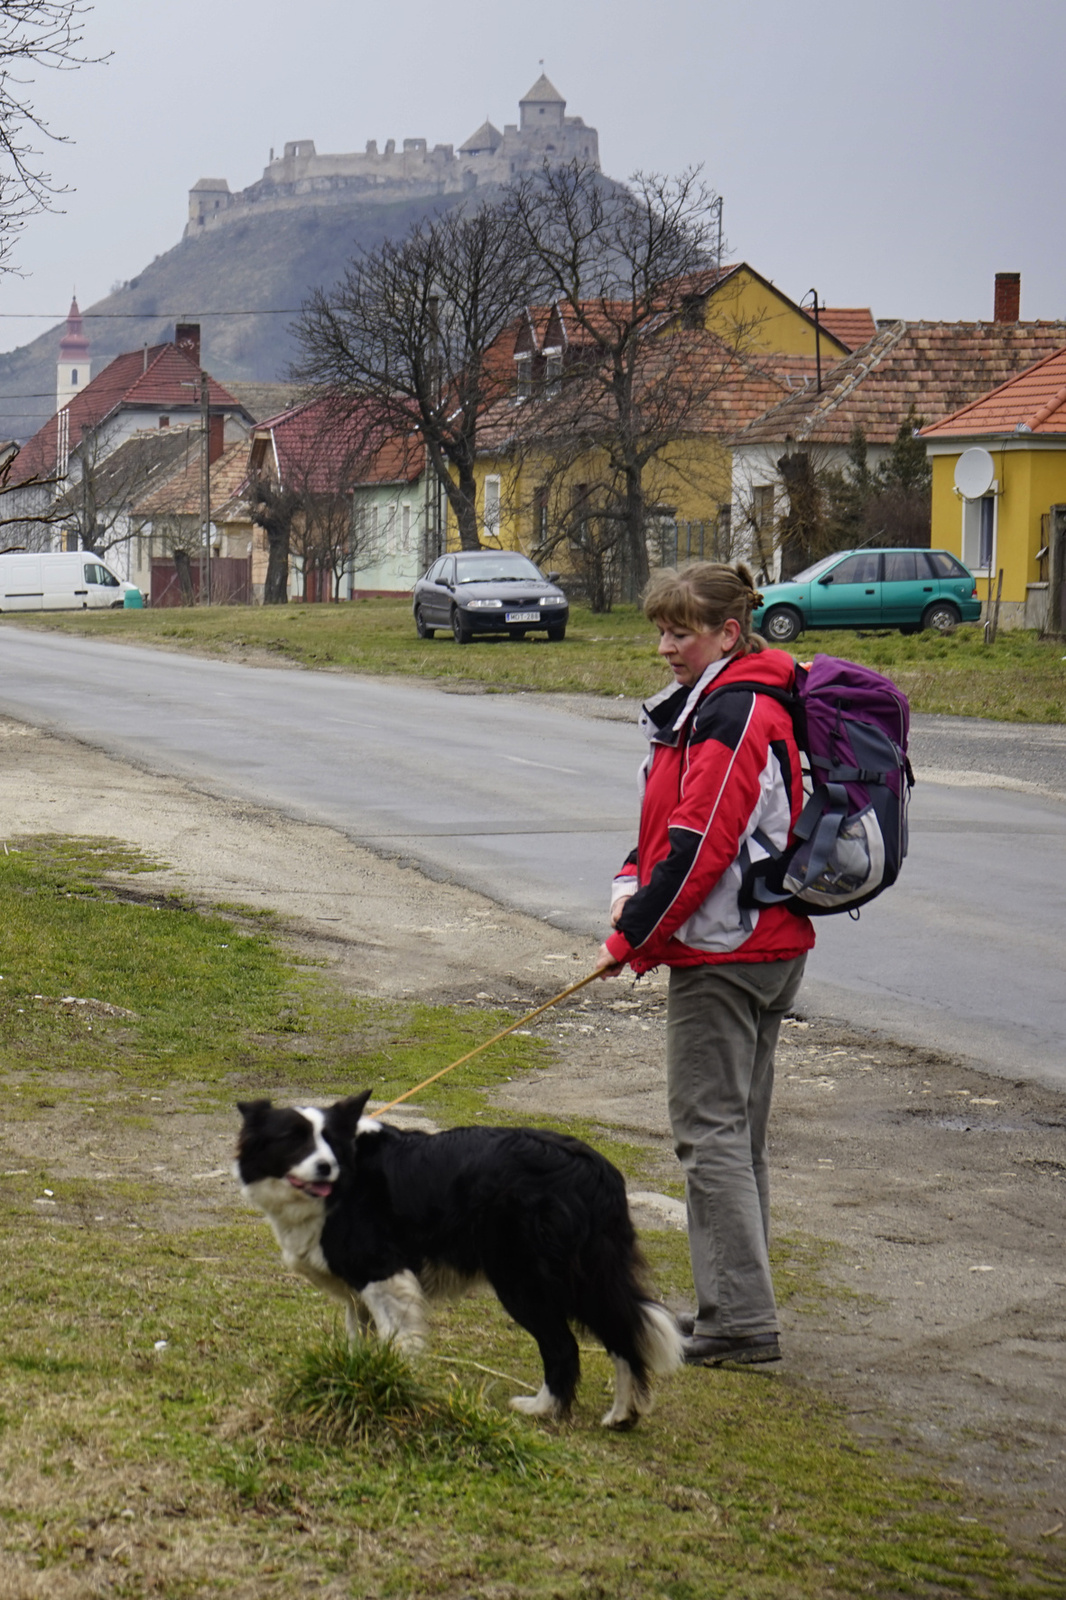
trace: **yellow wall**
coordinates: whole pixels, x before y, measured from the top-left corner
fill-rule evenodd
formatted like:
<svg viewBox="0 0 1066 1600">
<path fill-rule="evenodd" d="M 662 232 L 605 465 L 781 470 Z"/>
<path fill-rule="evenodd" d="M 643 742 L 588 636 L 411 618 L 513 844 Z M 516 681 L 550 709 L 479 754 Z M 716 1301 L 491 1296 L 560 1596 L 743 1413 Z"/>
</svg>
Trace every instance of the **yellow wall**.
<svg viewBox="0 0 1066 1600">
<path fill-rule="evenodd" d="M 815 327 L 812 320 L 785 296 L 763 282 L 745 267 L 741 267 L 721 288 L 707 298 L 705 325 L 709 331 L 716 333 L 745 353 L 757 351 L 816 357 Z M 823 328 L 820 335 L 821 355 L 826 365 L 834 364 L 847 354 L 846 349 Z"/>
<path fill-rule="evenodd" d="M 721 506 L 731 499 L 731 453 L 726 446 L 711 438 L 691 437 L 678 440 L 645 470 L 644 483 L 647 503 L 671 506 L 678 521 L 714 521 Z M 481 537 L 484 541 L 483 515 L 486 477 L 494 474 L 501 479 L 501 512 L 499 538 L 502 547 L 530 552 L 536 542 L 533 511 L 534 492 L 547 476 L 534 459 L 526 459 L 517 473 L 508 457 L 485 455 L 476 461 L 477 499 Z M 604 474 L 604 462 L 593 453 L 587 461 L 570 469 L 566 481 L 595 483 Z M 446 528 L 446 549 L 459 549 L 458 527 L 449 507 Z M 555 485 L 555 493 L 565 492 L 565 485 Z"/>
<path fill-rule="evenodd" d="M 1041 546 L 1041 517 L 1054 504 L 1066 503 L 1066 449 L 994 448 L 995 441 L 977 439 L 960 441 L 958 454 L 933 456 L 931 545 L 946 548 L 963 559 L 963 502 L 954 490 L 954 473 L 959 453 L 973 445 L 980 445 L 991 453 L 999 486 L 994 583 L 1001 567 L 1004 575 L 1002 597 L 1005 602 L 1025 603 L 1027 585 L 1039 580 L 1037 553 Z M 986 598 L 986 581 L 978 582 L 982 599 Z"/>
</svg>

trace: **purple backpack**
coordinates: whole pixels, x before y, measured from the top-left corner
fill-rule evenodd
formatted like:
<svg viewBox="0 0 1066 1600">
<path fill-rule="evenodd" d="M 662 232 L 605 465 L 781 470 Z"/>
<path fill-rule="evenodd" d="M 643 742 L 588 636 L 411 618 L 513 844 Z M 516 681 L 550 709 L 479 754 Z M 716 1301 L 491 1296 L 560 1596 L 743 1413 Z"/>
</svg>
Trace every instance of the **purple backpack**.
<svg viewBox="0 0 1066 1600">
<path fill-rule="evenodd" d="M 778 903 L 806 915 L 826 915 L 844 911 L 858 915 L 858 908 L 895 882 L 908 847 L 907 806 L 914 779 L 907 755 L 909 712 L 908 699 L 889 679 L 868 668 L 830 656 L 816 655 L 809 669 L 797 664 L 794 694 L 752 682 L 725 685 L 768 693 L 791 710 L 798 745 L 808 767 L 804 782 L 809 796 L 786 849 L 780 853 L 757 828 L 745 844 L 746 866 L 740 903 L 750 911 Z"/>
</svg>

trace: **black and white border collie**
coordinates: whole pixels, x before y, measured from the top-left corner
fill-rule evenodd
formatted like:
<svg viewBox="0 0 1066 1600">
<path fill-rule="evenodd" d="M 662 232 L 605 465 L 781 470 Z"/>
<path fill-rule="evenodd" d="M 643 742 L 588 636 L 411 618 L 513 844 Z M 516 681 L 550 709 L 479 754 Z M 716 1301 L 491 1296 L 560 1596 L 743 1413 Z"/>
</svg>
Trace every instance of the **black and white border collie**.
<svg viewBox="0 0 1066 1600">
<path fill-rule="evenodd" d="M 642 1281 L 643 1267 L 620 1173 L 594 1149 L 571 1136 L 525 1128 L 463 1127 L 432 1134 L 393 1127 L 364 1115 L 368 1092 L 324 1108 L 277 1108 L 267 1099 L 238 1104 L 242 1115 L 236 1169 L 244 1196 L 269 1218 L 286 1263 L 345 1304 L 348 1338 L 356 1338 L 368 1323 L 408 1354 L 421 1350 L 425 1339 L 424 1297 L 441 1296 L 487 1279 L 508 1314 L 537 1340 L 545 1372 L 539 1394 L 512 1398 L 512 1408 L 536 1416 L 563 1418 L 570 1412 L 579 1376 L 579 1352 L 570 1322 L 591 1330 L 615 1360 L 614 1402 L 602 1420 L 606 1428 L 629 1428 L 651 1408 L 649 1376 L 673 1371 L 683 1361 L 680 1335 L 671 1313 L 650 1299 Z"/>
</svg>

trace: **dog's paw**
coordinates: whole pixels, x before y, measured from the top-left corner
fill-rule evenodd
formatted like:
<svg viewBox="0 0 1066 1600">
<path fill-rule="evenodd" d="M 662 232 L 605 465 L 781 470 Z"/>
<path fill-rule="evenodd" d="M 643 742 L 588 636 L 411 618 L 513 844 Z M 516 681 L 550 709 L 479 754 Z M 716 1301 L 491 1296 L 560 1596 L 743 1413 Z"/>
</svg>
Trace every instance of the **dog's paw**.
<svg viewBox="0 0 1066 1600">
<path fill-rule="evenodd" d="M 561 1420 L 565 1414 L 565 1409 L 560 1401 L 545 1385 L 536 1395 L 522 1395 L 513 1397 L 509 1402 L 511 1409 L 526 1415 L 548 1418 L 554 1420 Z"/>
<path fill-rule="evenodd" d="M 641 1415 L 640 1411 L 629 1407 L 622 1408 L 616 1404 L 601 1418 L 601 1426 L 614 1431 L 630 1431 L 636 1427 Z"/>
</svg>

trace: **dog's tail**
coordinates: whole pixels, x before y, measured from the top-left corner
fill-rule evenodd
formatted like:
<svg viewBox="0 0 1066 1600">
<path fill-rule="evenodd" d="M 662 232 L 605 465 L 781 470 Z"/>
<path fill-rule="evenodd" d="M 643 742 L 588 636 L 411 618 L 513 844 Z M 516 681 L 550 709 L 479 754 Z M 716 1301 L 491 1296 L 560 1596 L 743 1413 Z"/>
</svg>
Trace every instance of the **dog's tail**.
<svg viewBox="0 0 1066 1600">
<path fill-rule="evenodd" d="M 683 1346 L 682 1337 L 674 1317 L 663 1305 L 649 1301 L 642 1301 L 640 1308 L 640 1324 L 638 1334 L 638 1345 L 643 1362 L 651 1373 L 665 1376 L 680 1367 L 683 1362 Z"/>
</svg>

